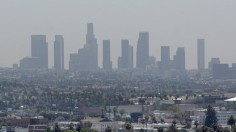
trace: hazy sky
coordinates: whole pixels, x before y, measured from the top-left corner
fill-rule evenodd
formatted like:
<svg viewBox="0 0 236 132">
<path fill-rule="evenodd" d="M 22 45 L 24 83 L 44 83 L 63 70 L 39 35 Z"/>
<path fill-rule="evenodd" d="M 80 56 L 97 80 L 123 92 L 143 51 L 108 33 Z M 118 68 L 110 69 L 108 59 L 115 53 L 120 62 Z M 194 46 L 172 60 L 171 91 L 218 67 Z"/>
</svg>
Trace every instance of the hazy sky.
<svg viewBox="0 0 236 132">
<path fill-rule="evenodd" d="M 86 26 L 87 22 L 93 22 L 95 35 L 98 41 L 99 51 L 99 67 L 102 63 L 102 39 L 111 39 L 111 57 L 113 62 L 113 66 L 117 67 L 117 58 L 121 53 L 121 39 L 130 39 L 130 44 L 134 46 L 135 56 L 136 58 L 136 50 L 138 35 L 139 31 L 148 31 L 150 35 L 150 54 L 160 60 L 160 46 L 165 45 L 171 46 L 171 56 L 175 54 L 177 47 L 185 47 L 186 57 L 186 65 L 188 69 L 196 68 L 197 61 L 196 54 L 196 38 L 206 38 L 206 66 L 211 57 L 220 57 L 222 63 L 229 63 L 236 62 L 236 0 L 0 0 L 0 54 L 0 67 L 10 67 L 14 63 L 19 63 L 20 59 L 26 56 L 30 56 L 30 34 L 43 34 L 47 35 L 47 39 L 49 46 L 49 66 L 52 67 L 53 63 L 53 47 L 54 35 L 59 34 L 63 34 L 65 41 L 65 65 L 68 69 L 69 54 L 77 52 L 79 48 L 82 48 L 85 42 Z"/>
</svg>

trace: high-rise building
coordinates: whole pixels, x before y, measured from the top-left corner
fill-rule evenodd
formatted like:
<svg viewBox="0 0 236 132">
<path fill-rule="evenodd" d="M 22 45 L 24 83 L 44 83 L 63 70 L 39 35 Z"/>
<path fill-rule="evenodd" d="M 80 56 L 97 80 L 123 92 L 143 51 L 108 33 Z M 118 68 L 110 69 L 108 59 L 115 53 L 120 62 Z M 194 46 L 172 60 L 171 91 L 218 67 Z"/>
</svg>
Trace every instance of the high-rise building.
<svg viewBox="0 0 236 132">
<path fill-rule="evenodd" d="M 24 58 L 20 60 L 20 68 L 23 69 L 41 69 L 40 64 L 40 58 L 36 57 L 24 57 Z"/>
<path fill-rule="evenodd" d="M 118 61 L 118 65 L 119 63 L 118 68 L 127 69 L 128 69 L 130 64 L 129 63 L 130 56 L 129 58 L 130 55 L 129 52 L 130 51 L 129 40 L 121 40 L 121 56 L 119 60 L 118 60 L 119 62 Z"/>
<path fill-rule="evenodd" d="M 88 23 L 87 26 L 86 42 L 86 43 L 84 47 L 85 48 L 88 50 L 88 54 L 87 58 L 88 57 L 86 60 L 88 61 L 87 64 L 88 62 L 87 66 L 87 70 L 97 70 L 98 68 L 98 55 L 97 40 L 95 37 L 93 30 L 93 23 Z"/>
<path fill-rule="evenodd" d="M 108 71 L 112 70 L 112 63 L 110 57 L 110 40 L 103 40 L 103 69 Z"/>
<path fill-rule="evenodd" d="M 130 45 L 129 48 L 129 68 L 132 69 L 133 69 L 134 65 L 133 67 L 133 46 Z"/>
<path fill-rule="evenodd" d="M 59 70 L 63 70 L 64 68 L 64 39 L 62 35 L 57 35 L 55 36 L 54 47 L 54 68 Z"/>
<path fill-rule="evenodd" d="M 205 40 L 203 39 L 198 39 L 197 42 L 197 57 L 198 63 L 197 61 L 198 66 L 198 70 L 201 71 L 205 69 Z"/>
<path fill-rule="evenodd" d="M 211 58 L 211 60 L 208 64 L 208 68 L 211 72 L 212 71 L 214 63 L 215 64 L 220 64 L 220 58 Z"/>
<path fill-rule="evenodd" d="M 148 65 L 149 57 L 149 33 L 147 32 L 140 32 L 139 35 L 139 37 L 137 45 L 136 60 L 136 68 L 145 70 L 147 65 Z"/>
<path fill-rule="evenodd" d="M 176 52 L 176 55 L 174 57 L 175 66 L 177 71 L 182 72 L 184 72 L 186 68 L 185 67 L 185 51 L 184 47 L 179 47 Z"/>
<path fill-rule="evenodd" d="M 159 66 L 159 70 L 162 72 L 168 70 L 170 67 L 170 47 L 168 46 L 161 46 L 161 61 Z"/>
<path fill-rule="evenodd" d="M 93 32 L 93 23 L 88 23 L 87 26 L 86 42 L 84 46 L 84 48 L 78 50 L 78 54 L 71 54 L 71 56 L 69 64 L 70 70 L 88 71 L 94 71 L 98 69 L 98 57 L 97 40 Z"/>
<path fill-rule="evenodd" d="M 216 79 L 222 78 L 220 79 L 224 78 L 228 78 L 229 76 L 229 65 L 227 64 L 213 64 L 212 71 L 213 71 L 212 75 L 213 73 L 213 78 L 218 78 Z"/>
<path fill-rule="evenodd" d="M 121 69 L 131 69 L 133 66 L 133 47 L 129 45 L 129 40 L 121 40 L 121 55 L 118 59 L 118 68 Z"/>
<path fill-rule="evenodd" d="M 39 62 L 38 64 L 39 64 L 38 68 L 43 69 L 47 69 L 48 67 L 48 43 L 46 41 L 46 35 L 32 35 L 31 38 L 31 56 L 34 58 L 38 58 Z"/>
</svg>

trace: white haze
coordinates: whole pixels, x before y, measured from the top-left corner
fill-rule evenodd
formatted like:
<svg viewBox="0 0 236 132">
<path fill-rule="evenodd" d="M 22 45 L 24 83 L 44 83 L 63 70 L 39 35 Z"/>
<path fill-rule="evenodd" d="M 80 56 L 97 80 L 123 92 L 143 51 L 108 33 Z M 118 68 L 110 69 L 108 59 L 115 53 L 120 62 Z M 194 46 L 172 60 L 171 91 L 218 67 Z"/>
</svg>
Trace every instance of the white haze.
<svg viewBox="0 0 236 132">
<path fill-rule="evenodd" d="M 0 67 L 10 67 L 14 63 L 19 63 L 20 59 L 26 56 L 30 56 L 30 34 L 43 34 L 47 35 L 47 40 L 49 44 L 49 66 L 53 67 L 53 47 L 54 35 L 59 34 L 63 34 L 65 41 L 65 64 L 68 69 L 69 54 L 75 52 L 84 45 L 85 41 L 86 27 L 86 23 L 93 22 L 94 26 L 95 35 L 98 40 L 99 50 L 99 65 L 101 68 L 102 54 L 102 39 L 111 39 L 111 57 L 115 68 L 117 64 L 117 58 L 120 54 L 120 43 L 121 39 L 130 39 L 130 44 L 134 46 L 135 57 L 138 34 L 141 31 L 148 31 L 150 34 L 150 54 L 160 60 L 160 46 L 165 45 L 171 46 L 171 57 L 175 52 L 177 47 L 184 46 L 186 53 L 186 64 L 188 69 L 196 68 L 196 38 L 206 38 L 206 63 L 213 57 L 220 57 L 222 63 L 229 63 L 236 62 L 236 0 L 1 0 L 0 3 L 0 56 Z"/>
</svg>

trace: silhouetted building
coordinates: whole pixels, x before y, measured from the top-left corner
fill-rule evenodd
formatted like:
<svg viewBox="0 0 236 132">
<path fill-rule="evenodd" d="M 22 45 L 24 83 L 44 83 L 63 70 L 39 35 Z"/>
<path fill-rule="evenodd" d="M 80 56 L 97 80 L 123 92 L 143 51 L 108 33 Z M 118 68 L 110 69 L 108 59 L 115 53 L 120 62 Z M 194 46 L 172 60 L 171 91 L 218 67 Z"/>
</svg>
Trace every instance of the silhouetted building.
<svg viewBox="0 0 236 132">
<path fill-rule="evenodd" d="M 62 35 L 57 35 L 55 36 L 54 47 L 54 68 L 59 70 L 63 70 L 64 68 L 64 39 Z"/>
<path fill-rule="evenodd" d="M 168 46 L 161 46 L 161 62 L 159 64 L 159 70 L 161 73 L 165 71 L 170 69 L 170 47 Z"/>
<path fill-rule="evenodd" d="M 197 61 L 198 66 L 198 70 L 201 71 L 203 71 L 205 68 L 205 40 L 203 39 L 198 39 L 197 42 L 197 57 L 198 63 Z"/>
<path fill-rule="evenodd" d="M 44 35 L 32 35 L 31 38 L 31 56 L 34 58 L 38 58 L 39 63 L 37 64 L 39 64 L 38 68 L 43 69 L 47 69 L 48 67 L 48 43 L 46 41 L 46 36 Z"/>
<path fill-rule="evenodd" d="M 84 46 L 84 48 L 78 50 L 78 55 L 72 54 L 70 56 L 71 58 L 70 59 L 69 66 L 70 70 L 88 71 L 94 71 L 98 69 L 98 57 L 97 40 L 93 32 L 93 25 L 92 23 L 88 23 L 87 26 L 86 43 Z M 74 59 L 76 60 L 73 60 Z"/>
<path fill-rule="evenodd" d="M 121 40 L 121 57 L 119 57 L 118 62 L 118 68 L 121 69 L 129 69 L 131 66 L 131 58 L 132 60 L 130 52 L 131 51 L 129 43 L 129 40 Z"/>
<path fill-rule="evenodd" d="M 149 33 L 147 32 L 140 32 L 139 35 L 139 37 L 137 45 L 136 60 L 136 68 L 145 70 L 147 65 L 148 65 L 149 55 Z"/>
<path fill-rule="evenodd" d="M 79 66 L 80 68 L 79 63 L 80 65 L 79 61 L 80 61 L 79 57 L 80 57 L 78 53 L 71 53 L 70 55 L 69 66 L 69 70 L 76 71 L 74 70 L 79 70 Z"/>
<path fill-rule="evenodd" d="M 229 65 L 227 64 L 213 64 L 213 78 L 220 79 L 230 78 L 229 77 Z"/>
<path fill-rule="evenodd" d="M 129 45 L 129 68 L 132 69 L 133 69 L 134 65 L 133 67 L 133 46 Z"/>
<path fill-rule="evenodd" d="M 185 70 L 185 51 L 184 47 L 179 47 L 176 52 L 176 55 L 174 57 L 175 66 L 176 70 L 180 72 L 184 72 Z"/>
<path fill-rule="evenodd" d="M 211 72 L 212 71 L 214 63 L 215 64 L 220 64 L 220 59 L 218 58 L 211 58 L 211 60 L 208 64 L 208 68 Z"/>
<path fill-rule="evenodd" d="M 18 64 L 13 64 L 12 68 L 13 66 L 13 69 L 15 69 L 19 68 Z"/>
<path fill-rule="evenodd" d="M 110 57 L 110 40 L 103 40 L 103 69 L 108 71 L 111 70 L 112 70 L 112 63 Z"/>
<path fill-rule="evenodd" d="M 40 65 L 40 59 L 36 57 L 24 57 L 24 58 L 20 60 L 20 68 L 23 69 L 40 69 L 41 68 Z"/>
<path fill-rule="evenodd" d="M 232 68 L 235 69 L 236 69 L 236 63 L 232 63 Z"/>
</svg>

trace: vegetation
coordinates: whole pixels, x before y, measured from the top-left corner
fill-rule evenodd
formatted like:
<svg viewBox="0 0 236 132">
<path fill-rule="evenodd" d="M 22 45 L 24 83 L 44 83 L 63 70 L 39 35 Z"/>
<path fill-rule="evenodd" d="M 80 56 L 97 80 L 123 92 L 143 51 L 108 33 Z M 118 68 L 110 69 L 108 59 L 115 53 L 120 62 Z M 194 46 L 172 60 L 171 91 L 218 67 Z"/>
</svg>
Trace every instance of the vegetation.
<svg viewBox="0 0 236 132">
<path fill-rule="evenodd" d="M 233 125 L 235 125 L 235 120 L 233 115 L 231 115 L 227 123 L 228 126 L 229 124 L 232 128 Z"/>
<path fill-rule="evenodd" d="M 61 130 L 58 124 L 59 123 L 55 123 L 54 128 L 54 132 L 60 132 Z"/>
<path fill-rule="evenodd" d="M 213 125 L 217 124 L 217 121 L 216 112 L 212 106 L 210 105 L 208 105 L 206 113 L 205 125 L 208 127 L 213 127 Z"/>
</svg>

